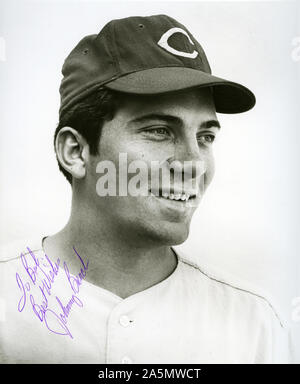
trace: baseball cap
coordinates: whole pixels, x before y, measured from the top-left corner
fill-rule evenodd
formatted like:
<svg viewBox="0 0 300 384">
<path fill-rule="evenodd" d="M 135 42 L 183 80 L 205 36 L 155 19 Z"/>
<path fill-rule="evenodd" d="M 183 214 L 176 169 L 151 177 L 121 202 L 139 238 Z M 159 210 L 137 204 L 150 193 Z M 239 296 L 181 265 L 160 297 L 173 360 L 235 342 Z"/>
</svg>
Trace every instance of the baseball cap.
<svg viewBox="0 0 300 384">
<path fill-rule="evenodd" d="M 101 31 L 97 34 L 84 37 L 71 52 L 65 60 L 62 70 L 63 77 L 60 88 L 61 101 L 60 114 L 97 89 L 104 87 L 124 93 L 144 95 L 152 95 L 190 89 L 197 87 L 211 87 L 217 112 L 222 113 L 238 113 L 250 110 L 255 104 L 255 96 L 249 89 L 242 85 L 213 75 L 205 53 L 201 46 L 187 28 L 174 19 L 166 15 L 155 15 L 144 17 L 136 16 L 113 20 L 106 24 Z"/>
</svg>

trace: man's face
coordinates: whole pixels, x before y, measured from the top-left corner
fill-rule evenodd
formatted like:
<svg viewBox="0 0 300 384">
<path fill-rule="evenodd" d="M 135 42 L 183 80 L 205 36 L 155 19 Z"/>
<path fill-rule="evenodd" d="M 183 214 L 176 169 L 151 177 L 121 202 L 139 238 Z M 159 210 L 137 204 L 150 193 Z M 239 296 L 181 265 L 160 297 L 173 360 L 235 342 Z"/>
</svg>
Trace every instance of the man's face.
<svg viewBox="0 0 300 384">
<path fill-rule="evenodd" d="M 159 245 L 173 245 L 182 243 L 188 236 L 191 218 L 204 191 L 212 179 L 214 171 L 214 164 L 212 150 L 212 143 L 219 129 L 213 100 L 209 89 L 198 89 L 172 94 L 142 97 L 138 96 L 131 96 L 125 97 L 112 120 L 104 123 L 99 144 L 99 155 L 90 158 L 86 180 L 89 193 L 89 200 L 93 205 L 96 213 L 106 225 L 121 236 L 137 242 L 149 242 Z M 96 167 L 99 162 L 108 160 L 116 165 L 117 195 L 119 184 L 119 153 L 126 154 L 128 165 L 133 161 L 141 161 L 148 166 L 149 173 L 146 180 L 154 196 L 149 192 L 147 196 L 99 196 L 96 191 L 96 183 L 102 175 L 96 173 Z M 175 177 L 176 171 L 170 174 L 170 191 L 163 196 L 166 187 L 164 178 L 160 177 L 158 186 L 154 190 L 151 181 L 151 165 L 154 161 L 158 162 L 162 168 L 168 169 L 173 160 L 183 165 L 187 160 L 189 165 L 188 170 L 180 179 L 187 181 L 188 188 L 178 184 L 179 179 Z M 192 195 L 198 191 L 197 195 L 186 201 L 182 195 L 179 200 L 172 199 L 171 193 L 176 196 L 177 190 Z M 201 167 L 204 177 L 197 178 L 196 166 L 197 162 Z M 126 180 L 127 184 L 133 176 L 129 174 Z M 183 174 L 186 168 L 182 167 Z"/>
</svg>

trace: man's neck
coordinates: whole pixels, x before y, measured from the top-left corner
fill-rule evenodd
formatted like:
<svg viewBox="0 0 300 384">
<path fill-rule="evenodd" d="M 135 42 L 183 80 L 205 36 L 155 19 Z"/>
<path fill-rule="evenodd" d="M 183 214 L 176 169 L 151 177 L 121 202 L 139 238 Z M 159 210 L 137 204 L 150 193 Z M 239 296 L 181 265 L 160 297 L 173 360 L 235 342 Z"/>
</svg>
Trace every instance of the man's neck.
<svg viewBox="0 0 300 384">
<path fill-rule="evenodd" d="M 85 280 L 93 284 L 109 291 L 122 298 L 125 298 L 150 287 L 167 278 L 175 269 L 177 265 L 177 257 L 169 246 L 159 246 L 153 247 L 138 245 L 133 247 L 133 240 L 122 241 L 122 236 L 114 236 L 102 230 L 96 232 L 88 228 L 88 226 L 83 226 L 70 221 L 64 229 L 56 234 L 45 239 L 44 244 L 44 251 L 51 258 L 59 258 L 67 263 L 70 273 L 75 275 L 79 273 L 82 263 L 72 247 L 74 247 L 84 263 L 88 263 L 88 269 Z"/>
</svg>

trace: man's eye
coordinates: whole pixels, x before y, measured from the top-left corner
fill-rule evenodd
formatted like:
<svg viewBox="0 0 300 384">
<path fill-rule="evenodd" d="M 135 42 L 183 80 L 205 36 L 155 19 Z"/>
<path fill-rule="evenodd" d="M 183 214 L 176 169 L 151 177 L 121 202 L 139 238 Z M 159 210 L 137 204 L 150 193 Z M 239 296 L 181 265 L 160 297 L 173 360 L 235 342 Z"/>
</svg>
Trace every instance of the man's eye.
<svg viewBox="0 0 300 384">
<path fill-rule="evenodd" d="M 170 136 L 171 134 L 167 128 L 163 127 L 152 127 L 154 128 L 150 128 L 144 131 L 147 135 L 150 135 L 157 138 L 162 139 L 163 139 Z"/>
<path fill-rule="evenodd" d="M 206 134 L 201 134 L 203 135 L 198 135 L 197 138 L 198 142 L 202 144 L 210 144 L 214 142 L 215 138 L 215 136 L 214 135 Z"/>
<path fill-rule="evenodd" d="M 162 127 L 158 127 L 156 128 L 150 129 L 148 132 L 160 135 L 164 135 L 169 134 L 168 130 L 166 128 Z"/>
</svg>

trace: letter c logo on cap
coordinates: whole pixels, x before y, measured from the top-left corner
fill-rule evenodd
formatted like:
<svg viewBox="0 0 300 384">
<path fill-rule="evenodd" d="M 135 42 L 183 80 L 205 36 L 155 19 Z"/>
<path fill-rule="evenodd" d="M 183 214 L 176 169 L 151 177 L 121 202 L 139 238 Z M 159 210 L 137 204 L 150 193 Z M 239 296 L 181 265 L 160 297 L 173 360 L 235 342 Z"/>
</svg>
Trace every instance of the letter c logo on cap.
<svg viewBox="0 0 300 384">
<path fill-rule="evenodd" d="M 180 28 L 176 27 L 174 27 L 165 32 L 160 39 L 157 44 L 169 52 L 175 55 L 194 59 L 198 56 L 198 52 L 195 50 L 191 53 L 180 51 L 177 50 L 173 48 L 168 44 L 168 40 L 173 34 L 178 33 L 184 34 L 188 39 L 191 44 L 194 45 L 190 37 L 186 31 Z"/>
</svg>

